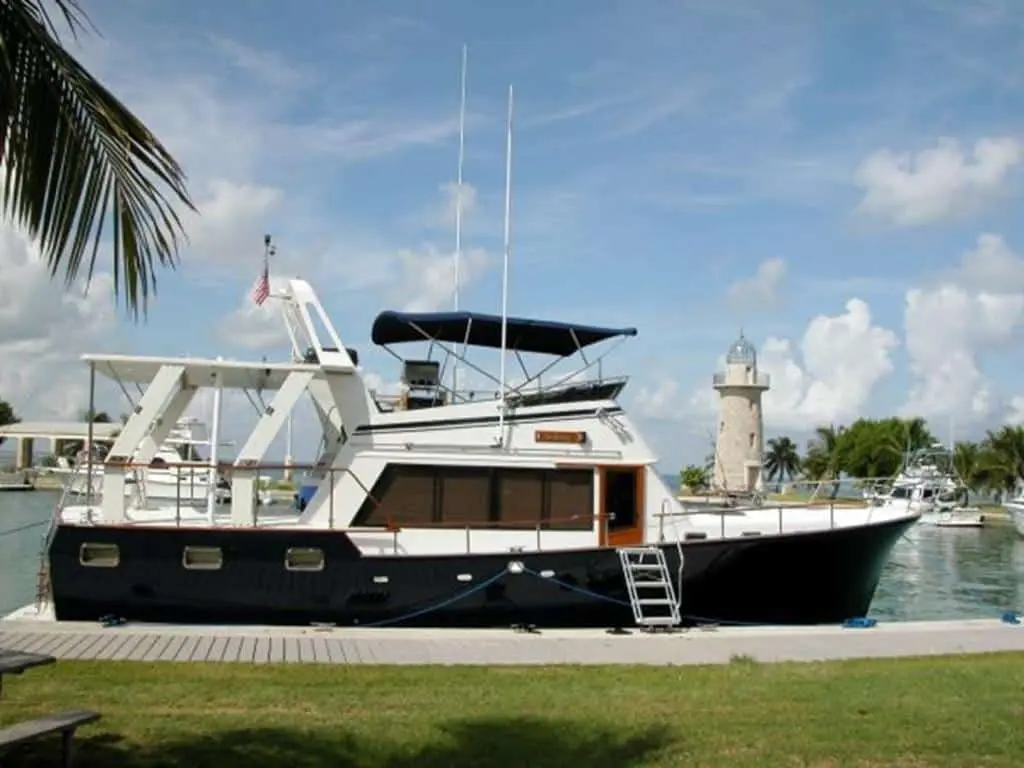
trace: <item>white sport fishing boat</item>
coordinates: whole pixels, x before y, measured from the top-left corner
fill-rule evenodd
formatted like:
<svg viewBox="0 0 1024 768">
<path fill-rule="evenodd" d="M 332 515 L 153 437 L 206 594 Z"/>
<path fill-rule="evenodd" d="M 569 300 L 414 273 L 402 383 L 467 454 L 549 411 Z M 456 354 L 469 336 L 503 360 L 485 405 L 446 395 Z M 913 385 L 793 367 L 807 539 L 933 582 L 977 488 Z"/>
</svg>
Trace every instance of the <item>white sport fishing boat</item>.
<svg viewBox="0 0 1024 768">
<path fill-rule="evenodd" d="M 1003 506 L 1007 511 L 1018 535 L 1024 538 L 1024 492 L 1020 492 L 1012 499 L 1004 503 Z"/>
<path fill-rule="evenodd" d="M 345 346 L 310 284 L 293 279 L 279 296 L 297 359 L 279 362 L 88 355 L 89 369 L 142 385 L 146 391 L 106 457 L 100 499 L 58 510 L 46 539 L 46 584 L 56 619 L 93 621 L 111 616 L 138 621 L 189 623 L 475 626 L 621 627 L 726 622 L 789 624 L 837 623 L 866 614 L 892 547 L 920 515 L 914 508 L 887 506 L 833 512 L 830 506 L 686 509 L 656 471 L 657 457 L 619 400 L 626 378 L 587 377 L 608 353 L 590 358 L 591 346 L 636 335 L 636 330 L 461 312 L 435 314 L 381 313 L 373 323 L 371 339 L 400 359 L 406 390 L 396 408 L 384 408 L 367 387 L 356 350 Z M 146 466 L 198 391 L 212 386 L 257 391 L 269 400 L 234 460 L 218 467 L 232 484 L 227 509 L 134 508 L 123 491 L 133 466 Z M 280 513 L 258 509 L 254 494 L 265 453 L 300 398 L 308 393 L 321 419 L 324 449 L 310 476 L 315 486 L 300 512 Z M 546 363 L 516 388 L 470 361 L 469 351 L 483 347 L 514 354 L 526 374 L 530 355 Z M 442 371 L 451 358 L 495 380 L 498 393 L 469 393 L 445 386 Z M 579 353 L 584 364 L 559 382 L 540 384 L 540 374 Z M 403 359 L 391 346 L 423 342 L 428 352 Z"/>
<path fill-rule="evenodd" d="M 913 451 L 907 458 L 903 466 L 887 490 L 873 492 L 869 500 L 874 506 L 907 508 L 919 511 L 921 524 L 943 527 L 984 527 L 986 517 L 978 507 L 968 505 L 968 490 L 957 475 L 953 462 L 953 453 L 939 442 L 930 447 Z"/>
<path fill-rule="evenodd" d="M 159 446 L 148 466 L 134 468 L 126 480 L 124 493 L 142 506 L 153 504 L 178 504 L 188 506 L 204 504 L 209 494 L 211 473 L 202 452 L 210 446 L 205 423 L 196 418 L 184 417 L 175 421 L 166 438 Z M 96 450 L 90 462 L 87 450 L 79 451 L 74 464 L 62 456 L 52 471 L 54 475 L 62 478 L 65 492 L 76 498 L 83 498 L 91 495 L 98 498 L 103 484 L 104 468 L 101 451 Z M 218 497 L 225 498 L 230 486 L 222 479 L 218 479 L 216 485 Z"/>
</svg>

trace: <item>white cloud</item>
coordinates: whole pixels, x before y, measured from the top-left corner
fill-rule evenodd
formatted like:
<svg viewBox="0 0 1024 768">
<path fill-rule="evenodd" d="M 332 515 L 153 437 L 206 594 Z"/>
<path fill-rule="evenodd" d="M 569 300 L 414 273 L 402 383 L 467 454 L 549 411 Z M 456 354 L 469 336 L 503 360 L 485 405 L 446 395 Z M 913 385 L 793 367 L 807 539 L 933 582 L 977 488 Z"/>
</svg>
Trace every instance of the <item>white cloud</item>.
<svg viewBox="0 0 1024 768">
<path fill-rule="evenodd" d="M 820 315 L 812 318 L 797 345 L 787 338 L 768 337 L 758 352 L 758 369 L 771 377 L 771 388 L 763 397 L 763 411 L 766 429 L 804 432 L 822 424 L 847 422 L 859 416 L 878 383 L 893 371 L 891 355 L 899 343 L 895 333 L 874 323 L 867 303 L 854 297 L 845 303 L 845 312 L 834 316 Z M 651 418 L 690 418 L 704 421 L 718 410 L 717 398 L 708 381 L 700 384 L 688 398 L 683 398 L 678 383 L 664 378 L 653 388 L 640 388 L 636 405 L 639 415 Z M 724 367 L 725 359 L 720 358 L 717 367 Z"/>
<path fill-rule="evenodd" d="M 252 300 L 250 287 L 235 310 L 223 318 L 217 328 L 218 336 L 231 344 L 242 347 L 256 349 L 265 349 L 277 347 L 286 344 L 289 340 L 282 311 L 282 301 L 272 297 L 259 306 Z M 271 293 L 279 292 L 286 286 L 287 279 L 272 276 L 270 280 Z"/>
<path fill-rule="evenodd" d="M 94 348 L 114 325 L 117 313 L 112 301 L 112 278 L 105 272 L 94 275 L 89 292 L 83 293 L 81 285 L 65 291 L 62 275 L 52 279 L 35 243 L 12 224 L 5 223 L 0 226 L 0 360 L 0 398 L 8 400 L 24 421 L 49 417 L 77 418 L 88 405 L 88 377 L 79 355 Z"/>
<path fill-rule="evenodd" d="M 790 340 L 771 337 L 765 341 L 759 357 L 759 368 L 772 377 L 772 387 L 764 396 L 764 416 L 767 428 L 806 431 L 822 424 L 847 422 L 860 415 L 878 383 L 893 371 L 892 353 L 899 343 L 893 331 L 874 324 L 868 303 L 853 297 L 845 303 L 845 313 L 833 316 L 819 315 L 810 321 L 799 344 L 801 363 Z"/>
<path fill-rule="evenodd" d="M 855 171 L 854 182 L 864 193 L 857 211 L 898 226 L 915 227 L 972 213 L 1002 192 L 1011 173 L 1024 157 L 1024 147 L 1013 137 L 983 138 L 975 144 L 971 153 L 965 155 L 956 139 L 941 138 L 936 146 L 916 153 L 896 153 L 888 149 L 878 150 L 867 157 Z"/>
<path fill-rule="evenodd" d="M 1008 424 L 1016 426 L 1024 425 L 1024 396 L 1017 396 L 1011 397 L 1005 421 Z"/>
<path fill-rule="evenodd" d="M 705 383 L 687 396 L 683 387 L 676 378 L 663 373 L 657 376 L 649 383 L 642 384 L 634 394 L 630 412 L 640 418 L 656 423 L 668 421 L 673 422 L 681 422 L 688 425 L 690 433 L 704 437 L 712 427 L 718 407 L 717 396 L 711 385 L 711 377 L 707 375 Z M 724 357 L 718 362 L 724 366 Z"/>
<path fill-rule="evenodd" d="M 1004 293 L 1024 291 L 1024 259 L 1018 257 L 1001 236 L 989 233 L 984 233 L 979 236 L 975 247 L 964 255 L 958 268 L 947 276 L 947 281 L 975 291 Z"/>
<path fill-rule="evenodd" d="M 426 312 L 450 308 L 454 297 L 454 254 L 429 245 L 417 250 L 405 249 L 392 253 L 362 252 L 353 255 L 347 266 L 361 293 L 368 292 L 390 305 L 409 312 Z M 252 302 L 247 290 L 238 307 L 220 320 L 216 331 L 222 339 L 242 347 L 267 349 L 287 342 L 279 301 L 269 300 L 260 308 Z M 460 284 L 464 289 L 478 279 L 490 263 L 489 255 L 481 249 L 470 249 L 462 253 L 460 264 Z M 286 279 L 271 276 L 272 290 L 279 290 Z M 321 296 L 323 302 L 329 297 Z"/>
<path fill-rule="evenodd" d="M 759 264 L 755 275 L 749 278 L 741 279 L 731 284 L 728 290 L 728 298 L 734 306 L 746 309 L 769 307 L 775 305 L 781 300 L 783 284 L 786 273 L 786 262 L 780 258 L 772 258 L 763 261 Z"/>
<path fill-rule="evenodd" d="M 200 266 L 250 264 L 254 276 L 258 271 L 263 249 L 262 237 L 265 220 L 280 206 L 283 193 L 277 188 L 250 183 L 238 183 L 219 178 L 206 182 L 204 195 L 196 200 L 197 215 L 189 212 L 183 216 L 183 225 L 189 237 L 189 253 L 204 257 L 197 260 L 189 259 L 184 262 L 186 269 L 198 261 Z"/>
<path fill-rule="evenodd" d="M 455 259 L 453 253 L 439 252 L 433 245 L 417 251 L 403 250 L 397 254 L 397 273 L 387 291 L 392 301 L 402 306 L 403 311 L 435 311 L 450 306 L 454 298 Z M 481 249 L 472 249 L 461 253 L 459 273 L 460 284 L 463 288 L 477 279 L 489 263 L 488 254 Z"/>
<path fill-rule="evenodd" d="M 965 254 L 958 269 L 947 274 L 935 285 L 915 288 L 907 292 L 904 318 L 907 350 L 914 382 L 903 413 L 927 417 L 953 416 L 963 421 L 981 418 L 990 414 L 996 406 L 996 396 L 990 383 L 979 367 L 979 353 L 1007 344 L 1024 320 L 1024 262 L 997 235 L 983 234 L 972 251 Z"/>
<path fill-rule="evenodd" d="M 476 210 L 477 204 L 477 191 L 475 187 L 464 180 L 462 186 L 460 195 L 458 182 L 447 182 L 441 185 L 440 190 L 443 199 L 438 218 L 442 227 L 454 231 L 456 224 L 457 212 L 460 217 L 463 228 Z M 461 212 L 457 211 L 460 198 L 462 205 Z"/>
<path fill-rule="evenodd" d="M 633 410 L 640 418 L 659 419 L 671 419 L 678 418 L 681 414 L 682 392 L 678 381 L 670 376 L 664 375 L 649 384 L 644 384 L 637 391 L 634 398 Z"/>
<path fill-rule="evenodd" d="M 271 86 L 283 88 L 296 87 L 307 83 L 310 77 L 305 71 L 295 66 L 292 61 L 274 52 L 263 49 L 252 48 L 237 41 L 217 35 L 210 35 L 210 40 L 213 45 L 234 67 Z"/>
</svg>

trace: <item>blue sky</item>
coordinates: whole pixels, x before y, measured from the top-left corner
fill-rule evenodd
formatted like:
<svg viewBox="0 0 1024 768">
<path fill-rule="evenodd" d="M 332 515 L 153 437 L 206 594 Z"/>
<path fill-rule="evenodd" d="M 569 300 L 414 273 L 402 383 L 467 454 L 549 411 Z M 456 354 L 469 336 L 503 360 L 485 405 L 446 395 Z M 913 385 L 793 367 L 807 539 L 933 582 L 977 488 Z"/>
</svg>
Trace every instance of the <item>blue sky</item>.
<svg viewBox="0 0 1024 768">
<path fill-rule="evenodd" d="M 369 325 L 382 308 L 450 308 L 449 282 L 461 46 L 469 44 L 463 306 L 493 313 L 499 309 L 504 172 L 505 99 L 510 82 L 516 90 L 510 313 L 639 328 L 639 336 L 615 354 L 616 366 L 632 376 L 624 399 L 671 469 L 706 454 L 714 410 L 709 378 L 742 326 L 776 384 L 766 403 L 767 432 L 803 436 L 816 424 L 874 415 L 922 413 L 945 431 L 952 418 L 960 435 L 973 435 L 1022 412 L 1024 388 L 1017 383 L 1019 328 L 1024 319 L 1024 242 L 1018 198 L 1024 7 L 1009 0 L 830 3 L 801 0 L 657 2 L 371 3 L 306 1 L 285 7 L 265 0 L 225 3 L 92 0 L 85 5 L 103 36 L 74 49 L 140 115 L 184 162 L 201 217 L 186 219 L 191 241 L 178 272 L 162 274 L 148 321 L 138 326 L 96 304 L 104 320 L 42 358 L 52 371 L 80 350 L 270 358 L 285 354 L 273 319 L 246 307 L 246 295 L 259 269 L 264 231 L 276 236 L 275 276 L 301 275 L 314 283 L 347 344 L 360 348 L 368 369 L 388 383 L 397 376 L 393 360 L 369 349 Z M 32 412 L 54 404 L 27 374 L 0 382 Z"/>
</svg>

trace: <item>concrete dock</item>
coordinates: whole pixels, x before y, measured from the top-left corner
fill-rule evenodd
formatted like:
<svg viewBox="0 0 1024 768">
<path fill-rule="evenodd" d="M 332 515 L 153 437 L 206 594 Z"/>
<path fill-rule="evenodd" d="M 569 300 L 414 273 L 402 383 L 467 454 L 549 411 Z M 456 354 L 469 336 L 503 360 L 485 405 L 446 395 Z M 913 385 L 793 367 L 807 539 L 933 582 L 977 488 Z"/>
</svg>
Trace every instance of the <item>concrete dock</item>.
<svg viewBox="0 0 1024 768">
<path fill-rule="evenodd" d="M 190 626 L 139 624 L 104 627 L 98 624 L 17 619 L 0 620 L 0 647 L 51 654 L 60 659 L 272 663 L 484 665 L 621 664 L 666 665 L 725 664 L 738 657 L 764 662 L 809 661 L 1015 651 L 1024 652 L 1024 624 L 1009 624 L 997 618 L 980 620 L 879 623 L 870 628 L 816 627 L 704 628 L 681 630 L 668 634 L 650 634 L 636 629 L 617 636 L 601 630 L 544 630 L 534 633 L 495 629 L 473 630 L 321 628 L 317 627 Z"/>
</svg>

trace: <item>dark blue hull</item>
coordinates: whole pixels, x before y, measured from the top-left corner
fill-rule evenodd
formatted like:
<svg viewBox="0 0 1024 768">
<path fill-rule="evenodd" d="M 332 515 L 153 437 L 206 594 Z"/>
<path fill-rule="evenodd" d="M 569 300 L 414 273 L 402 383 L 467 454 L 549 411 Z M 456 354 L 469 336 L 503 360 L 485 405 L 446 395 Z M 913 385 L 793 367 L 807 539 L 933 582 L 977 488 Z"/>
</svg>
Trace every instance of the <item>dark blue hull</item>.
<svg viewBox="0 0 1024 768">
<path fill-rule="evenodd" d="M 620 627 L 634 624 L 617 552 L 612 548 L 491 555 L 404 556 L 362 556 L 344 532 L 321 530 L 277 530 L 203 529 L 60 525 L 50 548 L 50 574 L 58 620 L 94 621 L 112 614 L 128 620 L 169 623 L 295 625 L 330 623 L 343 626 L 499 627 L 525 623 L 543 627 Z M 684 542 L 681 610 L 686 624 L 700 622 L 795 624 L 836 623 L 866 614 L 892 547 L 914 519 L 804 534 Z M 314 547 L 324 550 L 324 569 L 310 573 L 285 570 L 285 552 L 290 547 Z M 184 546 L 221 547 L 224 565 L 218 570 L 186 570 L 182 564 Z M 115 567 L 84 566 L 79 560 L 83 543 L 117 544 L 120 558 Z M 680 561 L 675 543 L 662 546 L 674 577 Z"/>
</svg>

